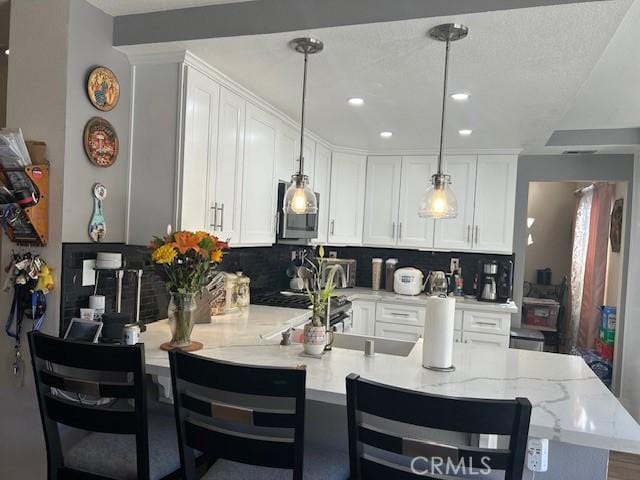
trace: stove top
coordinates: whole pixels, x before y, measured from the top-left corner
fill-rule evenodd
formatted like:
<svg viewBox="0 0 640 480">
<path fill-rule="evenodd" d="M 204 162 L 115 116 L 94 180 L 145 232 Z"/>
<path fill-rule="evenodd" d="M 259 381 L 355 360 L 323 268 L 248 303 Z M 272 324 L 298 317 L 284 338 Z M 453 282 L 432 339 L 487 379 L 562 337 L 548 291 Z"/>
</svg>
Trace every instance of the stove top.
<svg viewBox="0 0 640 480">
<path fill-rule="evenodd" d="M 277 292 L 256 293 L 251 295 L 251 304 L 270 306 L 305 309 L 311 307 L 311 302 L 306 293 L 286 291 L 282 292 L 276 291 Z M 334 311 L 338 310 L 342 311 L 350 308 L 351 302 L 344 296 L 334 296 L 331 300 L 331 310 Z"/>
</svg>

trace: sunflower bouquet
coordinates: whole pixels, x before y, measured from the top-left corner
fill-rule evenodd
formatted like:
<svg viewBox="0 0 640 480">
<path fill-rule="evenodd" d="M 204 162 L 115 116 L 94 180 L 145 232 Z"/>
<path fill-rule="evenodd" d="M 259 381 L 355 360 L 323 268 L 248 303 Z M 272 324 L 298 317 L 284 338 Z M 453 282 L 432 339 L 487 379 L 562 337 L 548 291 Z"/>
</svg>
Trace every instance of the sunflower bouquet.
<svg viewBox="0 0 640 480">
<path fill-rule="evenodd" d="M 194 350 L 194 343 L 190 339 L 194 321 L 193 317 L 196 306 L 195 296 L 209 283 L 228 246 L 227 242 L 222 241 L 215 236 L 203 231 L 192 232 L 188 231 L 171 232 L 170 228 L 164 237 L 154 237 L 150 245 L 152 262 L 161 268 L 167 283 L 167 288 L 171 296 L 168 312 L 168 317 L 173 339 L 161 347 L 167 349 L 178 348 Z"/>
</svg>

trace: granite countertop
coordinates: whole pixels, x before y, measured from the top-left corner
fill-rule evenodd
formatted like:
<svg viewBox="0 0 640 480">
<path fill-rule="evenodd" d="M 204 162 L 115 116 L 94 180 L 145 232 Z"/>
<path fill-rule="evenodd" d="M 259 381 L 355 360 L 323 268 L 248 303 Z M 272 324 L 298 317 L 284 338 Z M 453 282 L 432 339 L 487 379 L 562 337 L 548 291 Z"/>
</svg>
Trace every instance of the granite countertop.
<svg viewBox="0 0 640 480">
<path fill-rule="evenodd" d="M 384 290 L 373 290 L 369 288 L 355 287 L 356 288 L 340 289 L 335 292 L 347 296 L 348 299 L 353 300 L 385 301 L 401 303 L 411 303 L 426 304 L 427 296 L 423 294 L 415 296 L 402 295 Z M 506 303 L 502 303 L 482 302 L 475 299 L 470 299 L 462 297 L 456 297 L 456 309 L 469 309 L 495 312 L 498 313 L 519 313 L 519 309 L 513 301 Z"/>
<path fill-rule="evenodd" d="M 530 435 L 590 447 L 640 454 L 640 427 L 614 396 L 594 374 L 580 357 L 469 344 L 454 344 L 454 373 L 440 373 L 421 368 L 422 342 L 418 342 L 407 357 L 378 354 L 367 358 L 359 351 L 335 348 L 320 359 L 302 356 L 302 345 L 279 346 L 279 331 L 304 324 L 310 315 L 307 310 L 258 306 L 253 305 L 241 312 L 214 317 L 212 323 L 195 325 L 192 339 L 203 342 L 205 347 L 197 353 L 202 356 L 235 362 L 276 366 L 307 365 L 307 398 L 335 404 L 345 404 L 345 377 L 354 371 L 366 378 L 391 385 L 437 394 L 466 397 L 510 399 L 520 396 L 528 398 L 534 406 L 531 420 Z M 167 353 L 158 347 L 170 338 L 169 326 L 165 320 L 150 324 L 140 340 L 145 344 L 147 372 L 164 378 L 170 375 Z"/>
</svg>

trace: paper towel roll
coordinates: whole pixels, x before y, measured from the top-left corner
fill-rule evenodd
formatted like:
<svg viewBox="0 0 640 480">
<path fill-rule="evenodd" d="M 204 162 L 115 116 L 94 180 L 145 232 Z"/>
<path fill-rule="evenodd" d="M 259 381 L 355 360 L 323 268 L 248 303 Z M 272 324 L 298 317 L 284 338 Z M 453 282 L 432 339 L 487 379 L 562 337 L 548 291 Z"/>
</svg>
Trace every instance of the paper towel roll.
<svg viewBox="0 0 640 480">
<path fill-rule="evenodd" d="M 455 305 L 455 299 L 450 297 L 440 297 L 435 296 L 427 298 L 427 305 L 425 325 L 425 329 L 423 337 L 423 366 L 427 368 L 440 369 L 448 369 L 452 368 L 452 356 L 454 333 Z"/>
</svg>

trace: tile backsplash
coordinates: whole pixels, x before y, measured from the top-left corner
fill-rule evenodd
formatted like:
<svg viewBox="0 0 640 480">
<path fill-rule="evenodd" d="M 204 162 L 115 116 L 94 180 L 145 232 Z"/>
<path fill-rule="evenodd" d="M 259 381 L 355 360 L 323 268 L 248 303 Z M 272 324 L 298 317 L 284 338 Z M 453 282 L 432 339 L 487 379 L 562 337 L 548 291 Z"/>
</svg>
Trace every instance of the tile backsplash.
<svg viewBox="0 0 640 480">
<path fill-rule="evenodd" d="M 97 252 L 121 252 L 127 267 L 143 269 L 141 301 L 141 320 L 146 323 L 165 318 L 169 298 L 163 281 L 150 261 L 147 247 L 121 244 L 68 243 L 63 245 L 61 328 L 60 334 L 64 332 L 71 318 L 79 316 L 79 309 L 88 305 L 88 297 L 94 293 L 94 286 L 82 287 L 82 262 L 86 259 L 95 259 Z M 411 250 L 357 247 L 326 247 L 326 252 L 336 251 L 340 258 L 352 258 L 357 260 L 357 286 L 371 287 L 371 259 L 375 257 L 386 259 L 392 257 L 399 259 L 398 267 L 411 266 L 418 268 L 426 274 L 430 270 L 449 270 L 451 257 L 459 258 L 463 273 L 465 293 L 472 293 L 473 279 L 479 259 L 513 260 L 513 256 L 447 252 L 427 252 Z M 251 291 L 281 290 L 288 288 L 289 280 L 284 272 L 291 259 L 291 252 L 302 248 L 298 246 L 276 245 L 271 247 L 234 248 L 225 255 L 220 269 L 226 271 L 243 271 L 251 280 Z M 95 292 L 106 296 L 106 312 L 115 312 L 116 279 L 112 273 L 101 272 Z M 135 273 L 126 273 L 123 282 L 122 311 L 135 317 L 136 277 Z"/>
</svg>

